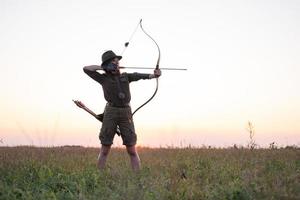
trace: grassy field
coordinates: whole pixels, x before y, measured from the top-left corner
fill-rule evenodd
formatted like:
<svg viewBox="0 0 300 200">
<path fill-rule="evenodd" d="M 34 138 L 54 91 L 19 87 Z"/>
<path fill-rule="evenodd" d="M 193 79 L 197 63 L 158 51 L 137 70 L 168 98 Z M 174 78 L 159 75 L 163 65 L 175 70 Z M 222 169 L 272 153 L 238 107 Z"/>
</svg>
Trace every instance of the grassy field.
<svg viewBox="0 0 300 200">
<path fill-rule="evenodd" d="M 207 199 L 211 200 L 226 199 L 300 199 L 300 149 L 293 148 L 277 149 L 256 149 L 252 151 L 245 149 L 195 149 L 191 148 L 181 149 L 161 148 L 157 149 L 139 148 L 142 165 L 142 170 L 136 174 L 131 171 L 129 159 L 124 149 L 113 148 L 109 158 L 106 171 L 99 172 L 96 167 L 98 149 L 94 148 L 70 147 L 43 148 L 27 147 L 0 147 L 0 199 L 122 199 L 126 200 L 135 199 L 176 199 L 180 200 L 191 199 Z"/>
</svg>

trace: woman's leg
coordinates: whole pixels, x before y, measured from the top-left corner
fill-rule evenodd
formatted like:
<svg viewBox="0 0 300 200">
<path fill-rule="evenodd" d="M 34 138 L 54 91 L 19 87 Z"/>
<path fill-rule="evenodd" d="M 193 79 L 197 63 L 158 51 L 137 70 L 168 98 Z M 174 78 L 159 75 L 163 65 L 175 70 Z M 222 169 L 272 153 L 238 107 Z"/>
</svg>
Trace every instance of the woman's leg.
<svg viewBox="0 0 300 200">
<path fill-rule="evenodd" d="M 98 158 L 98 168 L 100 169 L 104 169 L 107 157 L 110 151 L 111 147 L 111 145 L 102 145 Z"/>
<path fill-rule="evenodd" d="M 133 146 L 126 146 L 127 151 L 130 157 L 132 168 L 134 171 L 138 171 L 140 168 L 140 159 L 135 147 L 135 145 L 131 145 Z"/>
</svg>

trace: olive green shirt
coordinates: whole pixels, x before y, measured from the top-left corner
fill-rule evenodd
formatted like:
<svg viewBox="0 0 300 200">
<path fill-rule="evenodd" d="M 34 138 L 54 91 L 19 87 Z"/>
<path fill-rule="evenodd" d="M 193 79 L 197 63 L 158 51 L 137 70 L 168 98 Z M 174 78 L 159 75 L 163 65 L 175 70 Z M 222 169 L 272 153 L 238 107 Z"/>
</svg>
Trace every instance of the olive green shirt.
<svg viewBox="0 0 300 200">
<path fill-rule="evenodd" d="M 84 68 L 84 72 L 93 79 L 99 83 L 100 83 L 103 89 L 104 97 L 106 101 L 113 104 L 117 106 L 122 106 L 126 105 L 130 103 L 131 97 L 129 85 L 130 82 L 137 81 L 141 79 L 150 79 L 149 76 L 151 74 L 135 73 L 123 73 L 118 75 L 114 75 L 106 73 L 101 74 L 96 71 L 92 71 L 85 69 Z"/>
</svg>

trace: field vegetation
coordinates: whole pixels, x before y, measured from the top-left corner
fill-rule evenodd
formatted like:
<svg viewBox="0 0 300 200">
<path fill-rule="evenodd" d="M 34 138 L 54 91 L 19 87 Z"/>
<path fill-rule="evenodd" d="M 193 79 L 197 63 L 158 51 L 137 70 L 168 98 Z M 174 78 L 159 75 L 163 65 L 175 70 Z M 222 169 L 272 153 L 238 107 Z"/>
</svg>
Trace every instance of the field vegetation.
<svg viewBox="0 0 300 200">
<path fill-rule="evenodd" d="M 100 171 L 95 167 L 99 149 L 95 148 L 87 148 L 72 146 L 74 147 L 55 147 L 49 148 L 27 147 L 0 147 L 0 199 L 90 199 L 121 200 L 140 199 L 144 200 L 161 199 L 176 199 L 180 200 L 195 199 L 221 200 L 225 199 L 232 200 L 264 199 L 268 200 L 275 199 L 300 199 L 300 149 L 295 147 L 262 149 L 238 148 L 228 148 L 224 149 L 210 148 L 138 148 L 143 166 L 137 174 L 131 171 L 129 159 L 124 149 L 118 148 L 113 148 L 108 159 L 107 167 L 104 171 Z"/>
</svg>

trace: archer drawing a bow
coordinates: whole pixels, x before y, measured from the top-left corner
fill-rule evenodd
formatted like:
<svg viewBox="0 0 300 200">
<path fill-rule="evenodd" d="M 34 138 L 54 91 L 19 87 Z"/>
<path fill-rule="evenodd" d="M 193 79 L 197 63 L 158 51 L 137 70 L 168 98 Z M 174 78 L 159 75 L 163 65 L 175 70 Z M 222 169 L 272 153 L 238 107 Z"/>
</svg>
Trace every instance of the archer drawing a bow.
<svg viewBox="0 0 300 200">
<path fill-rule="evenodd" d="M 121 54 L 121 56 L 117 56 L 111 51 L 107 51 L 107 52 L 103 54 L 103 56 L 107 56 L 116 57 L 120 59 L 121 59 L 123 54 L 129 45 L 132 39 L 138 28 L 139 26 L 143 32 L 154 42 L 157 48 L 158 52 L 158 56 L 155 67 L 130 67 L 118 66 L 118 64 L 110 63 L 106 65 L 101 65 L 101 67 L 95 66 L 98 70 L 99 69 L 106 71 L 112 71 L 120 69 L 155 69 L 154 74 L 152 78 L 155 78 L 156 81 L 156 85 L 155 90 L 149 99 L 139 106 L 132 112 L 132 116 L 131 117 L 139 110 L 147 104 L 154 98 L 157 93 L 159 85 L 158 77 L 160 76 L 160 70 L 188 70 L 184 68 L 160 68 L 160 64 L 161 52 L 160 48 L 156 41 L 145 31 L 142 25 L 142 19 L 141 19 L 135 28 L 128 41 L 128 42 L 125 43 L 124 48 Z M 103 114 L 98 115 L 84 105 L 81 101 L 76 100 L 72 100 L 76 105 L 84 110 L 93 116 L 97 119 L 102 122 L 103 120 Z M 120 130 L 118 129 L 117 128 L 117 132 L 118 136 L 120 134 Z M 102 60 L 108 60 L 110 59 L 106 59 L 102 58 Z M 119 84 L 117 80 L 118 86 Z M 120 99 L 120 94 L 119 97 Z"/>
</svg>

